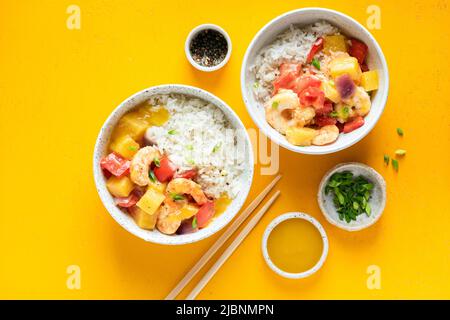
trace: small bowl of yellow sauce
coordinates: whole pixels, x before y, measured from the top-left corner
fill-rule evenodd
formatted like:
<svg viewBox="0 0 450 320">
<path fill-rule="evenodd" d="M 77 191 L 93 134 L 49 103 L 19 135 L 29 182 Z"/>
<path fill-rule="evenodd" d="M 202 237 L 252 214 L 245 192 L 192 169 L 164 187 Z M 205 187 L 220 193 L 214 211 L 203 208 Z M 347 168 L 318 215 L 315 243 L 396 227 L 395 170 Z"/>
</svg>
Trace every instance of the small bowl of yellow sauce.
<svg viewBox="0 0 450 320">
<path fill-rule="evenodd" d="M 314 218 L 304 213 L 296 212 L 290 212 L 277 217 L 269 224 L 264 233 L 262 243 L 262 250 L 264 259 L 270 268 L 276 273 L 286 278 L 295 279 L 308 277 L 318 271 L 322 266 L 328 254 L 328 238 L 321 224 Z"/>
</svg>

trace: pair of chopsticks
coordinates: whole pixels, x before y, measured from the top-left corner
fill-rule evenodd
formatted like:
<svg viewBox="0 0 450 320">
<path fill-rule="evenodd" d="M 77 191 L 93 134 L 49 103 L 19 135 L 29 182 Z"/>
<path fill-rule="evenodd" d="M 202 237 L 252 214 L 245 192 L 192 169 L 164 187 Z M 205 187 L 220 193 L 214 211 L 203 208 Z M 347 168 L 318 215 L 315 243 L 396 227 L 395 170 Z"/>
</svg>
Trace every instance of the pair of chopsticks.
<svg viewBox="0 0 450 320">
<path fill-rule="evenodd" d="M 168 295 L 164 300 L 174 300 L 183 289 L 201 269 L 212 257 L 217 251 L 230 237 L 263 200 L 267 194 L 271 191 L 274 186 L 280 179 L 282 175 L 278 175 L 250 204 L 244 211 L 230 226 L 197 262 L 178 284 Z M 225 251 L 223 253 L 190 293 L 186 299 L 191 300 L 195 299 L 196 297 L 225 262 L 260 220 L 280 194 L 280 191 L 276 191 L 272 196 L 244 228 Z"/>
</svg>

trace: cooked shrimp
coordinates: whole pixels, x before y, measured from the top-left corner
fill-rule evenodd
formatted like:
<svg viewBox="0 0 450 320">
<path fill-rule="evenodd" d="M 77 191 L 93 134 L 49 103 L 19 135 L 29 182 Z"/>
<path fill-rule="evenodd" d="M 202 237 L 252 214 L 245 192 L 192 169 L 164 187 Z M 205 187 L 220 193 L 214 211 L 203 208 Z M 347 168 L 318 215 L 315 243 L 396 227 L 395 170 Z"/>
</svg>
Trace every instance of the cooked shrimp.
<svg viewBox="0 0 450 320">
<path fill-rule="evenodd" d="M 300 106 L 300 103 L 297 94 L 291 90 L 281 89 L 278 93 L 271 98 L 268 103 L 274 109 L 278 110 L 279 112 L 283 112 L 283 110 L 288 109 L 292 110 Z"/>
<path fill-rule="evenodd" d="M 156 224 L 157 229 L 162 233 L 170 235 L 175 233 L 180 226 L 182 221 L 177 218 L 180 208 L 180 206 L 173 202 L 165 202 L 160 208 L 158 212 L 158 216 Z"/>
<path fill-rule="evenodd" d="M 295 111 L 300 105 L 298 97 L 292 90 L 280 90 L 279 93 L 272 97 L 266 104 L 265 108 L 266 114 L 266 118 L 269 124 L 278 131 L 283 134 L 286 132 L 287 128 L 295 124 L 294 113 Z"/>
<path fill-rule="evenodd" d="M 201 186 L 193 181 L 185 178 L 175 178 L 169 182 L 167 186 L 166 191 L 169 195 L 172 194 L 188 194 L 192 196 L 197 203 L 197 204 L 201 205 L 207 202 L 208 199 L 202 190 Z"/>
<path fill-rule="evenodd" d="M 370 97 L 366 91 L 361 87 L 357 87 L 353 96 L 349 99 L 345 101 L 347 104 L 355 108 L 356 115 L 363 116 L 363 117 L 368 114 L 371 108 L 371 102 Z"/>
<path fill-rule="evenodd" d="M 298 107 L 294 112 L 294 118 L 297 122 L 297 126 L 302 127 L 303 127 L 311 123 L 312 120 L 315 116 L 315 108 L 313 107 Z"/>
<path fill-rule="evenodd" d="M 130 169 L 130 177 L 132 181 L 136 184 L 140 186 L 145 186 L 150 183 L 149 174 L 149 169 L 152 162 L 157 158 L 161 157 L 161 154 L 159 150 L 150 146 L 146 146 L 148 147 L 141 148 L 134 156 L 131 162 Z"/>
<path fill-rule="evenodd" d="M 339 130 L 337 126 L 335 125 L 328 125 L 319 129 L 317 135 L 313 138 L 312 143 L 314 145 L 320 146 L 328 144 L 333 142 L 336 141 L 339 135 Z"/>
</svg>

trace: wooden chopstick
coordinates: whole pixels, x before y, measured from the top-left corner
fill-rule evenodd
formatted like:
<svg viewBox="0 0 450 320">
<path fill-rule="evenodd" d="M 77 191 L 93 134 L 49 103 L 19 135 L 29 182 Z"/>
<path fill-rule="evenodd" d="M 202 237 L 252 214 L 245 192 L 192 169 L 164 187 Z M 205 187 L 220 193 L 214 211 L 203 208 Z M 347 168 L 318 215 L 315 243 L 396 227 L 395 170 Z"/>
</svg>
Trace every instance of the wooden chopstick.
<svg viewBox="0 0 450 320">
<path fill-rule="evenodd" d="M 167 296 L 164 300 L 173 300 L 183 289 L 209 260 L 237 229 L 262 201 L 280 179 L 281 175 L 276 176 L 266 187 L 234 221 L 228 228 L 208 250 L 198 261 L 176 286 Z"/>
<path fill-rule="evenodd" d="M 196 286 L 187 297 L 186 300 L 191 300 L 195 299 L 200 292 L 230 256 L 246 237 L 259 221 L 280 194 L 279 189 L 264 205 L 254 217 L 250 221 L 233 241 L 207 273 L 203 277 Z"/>
</svg>

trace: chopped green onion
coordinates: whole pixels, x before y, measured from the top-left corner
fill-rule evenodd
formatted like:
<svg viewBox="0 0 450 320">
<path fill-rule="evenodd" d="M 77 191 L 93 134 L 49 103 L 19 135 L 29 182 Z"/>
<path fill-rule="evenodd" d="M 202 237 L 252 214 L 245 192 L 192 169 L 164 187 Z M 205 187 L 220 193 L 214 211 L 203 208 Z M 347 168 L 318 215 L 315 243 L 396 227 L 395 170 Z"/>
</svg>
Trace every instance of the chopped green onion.
<svg viewBox="0 0 450 320">
<path fill-rule="evenodd" d="M 404 133 L 403 129 L 399 128 L 395 129 L 397 130 L 397 134 L 400 136 L 403 136 L 404 134 Z"/>
<path fill-rule="evenodd" d="M 155 158 L 154 161 L 153 161 L 156 167 L 160 167 L 160 159 L 159 158 Z"/>
<path fill-rule="evenodd" d="M 365 210 L 366 213 L 368 217 L 370 216 L 371 212 L 371 208 L 370 203 L 366 203 Z"/>
<path fill-rule="evenodd" d="M 315 58 L 314 58 L 311 63 L 316 69 L 320 70 L 320 62 Z"/>
<path fill-rule="evenodd" d="M 149 177 L 152 182 L 155 183 L 158 181 L 152 169 L 151 171 L 150 169 L 149 173 Z"/>
<path fill-rule="evenodd" d="M 392 159 L 392 163 L 393 167 L 395 170 L 396 171 L 400 170 L 399 169 L 399 165 L 398 160 L 394 159 Z"/>
<path fill-rule="evenodd" d="M 384 163 L 387 165 L 389 165 L 390 159 L 389 155 L 386 155 L 385 153 L 384 158 Z"/>
<path fill-rule="evenodd" d="M 183 195 L 174 193 L 170 193 L 170 197 L 175 201 L 183 200 L 185 199 Z"/>
<path fill-rule="evenodd" d="M 402 149 L 397 149 L 395 152 L 396 155 L 400 156 L 404 156 L 406 154 L 406 150 Z"/>
<path fill-rule="evenodd" d="M 329 115 L 331 116 L 329 117 L 337 118 L 338 116 L 338 112 L 334 111 L 332 111 Z"/>
<path fill-rule="evenodd" d="M 349 116 L 349 109 L 348 107 L 344 107 L 343 110 L 343 117 L 346 118 Z"/>
<path fill-rule="evenodd" d="M 128 146 L 128 150 L 132 151 L 136 151 L 138 148 L 135 146 Z"/>
<path fill-rule="evenodd" d="M 187 144 L 186 149 L 192 151 L 194 149 L 192 145 L 188 145 Z"/>
<path fill-rule="evenodd" d="M 334 173 L 327 183 L 324 191 L 326 195 L 332 193 L 335 207 L 340 220 L 349 223 L 352 221 L 356 221 L 358 216 L 365 213 L 365 214 L 369 215 L 371 210 L 369 203 L 370 198 L 374 185 L 362 176 L 358 176 L 354 177 L 352 173 L 348 171 Z"/>
<path fill-rule="evenodd" d="M 170 135 L 175 135 L 177 133 L 176 130 L 169 130 L 168 133 Z"/>
<path fill-rule="evenodd" d="M 187 162 L 192 165 L 195 165 L 195 161 L 193 159 L 189 158 L 190 159 L 186 159 Z"/>
<path fill-rule="evenodd" d="M 278 101 L 274 101 L 272 104 L 272 108 L 275 109 L 277 109 L 279 105 L 279 102 Z"/>
<path fill-rule="evenodd" d="M 255 89 L 259 87 L 259 82 L 254 82 L 253 86 Z"/>
<path fill-rule="evenodd" d="M 215 145 L 212 151 L 213 153 L 217 152 L 220 148 L 221 147 L 221 143 L 219 143 Z"/>
<path fill-rule="evenodd" d="M 192 228 L 195 229 L 197 228 L 197 218 L 195 215 L 192 221 Z"/>
</svg>

